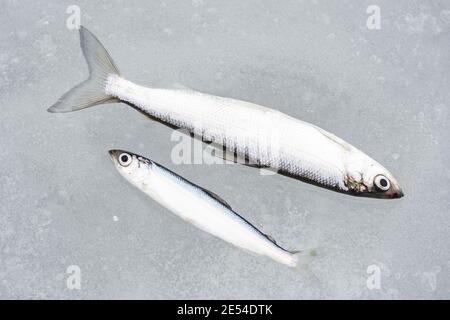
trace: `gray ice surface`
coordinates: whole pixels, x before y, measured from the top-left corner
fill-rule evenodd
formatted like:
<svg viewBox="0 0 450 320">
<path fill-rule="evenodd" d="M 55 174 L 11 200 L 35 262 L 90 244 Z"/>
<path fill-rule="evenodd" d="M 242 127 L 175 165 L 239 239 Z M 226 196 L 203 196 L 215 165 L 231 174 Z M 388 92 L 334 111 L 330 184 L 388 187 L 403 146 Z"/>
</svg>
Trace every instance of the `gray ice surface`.
<svg viewBox="0 0 450 320">
<path fill-rule="evenodd" d="M 257 1 L 166 1 L 61 1 L 1 0 L 0 19 L 0 298 L 276 298 L 346 298 L 367 299 L 390 298 L 450 298 L 450 151 L 449 142 L 450 74 L 450 1 Z M 87 69 L 80 50 L 78 32 L 66 28 L 67 7 L 74 4 L 81 8 L 82 22 L 104 43 L 124 76 L 145 86 L 179 83 L 206 92 L 259 103 L 323 127 L 368 153 L 388 168 L 402 184 L 406 197 L 392 201 L 358 198 L 327 191 L 283 176 L 261 176 L 258 170 L 237 165 L 173 165 L 169 156 L 175 143 L 169 139 L 173 130 L 144 118 L 126 105 L 110 104 L 68 114 L 49 114 L 45 110 L 65 92 L 87 76 Z M 293 270 L 263 257 L 251 255 L 202 232 L 171 215 L 121 178 L 110 162 L 107 149 L 124 148 L 149 157 L 225 198 L 235 209 L 285 247 L 317 246 L 319 254 L 303 271 Z M 366 8 L 373 3 L 381 8 L 381 30 L 368 30 Z M 74 264 L 81 269 L 81 290 L 67 289 L 67 267 Z M 380 289 L 367 288 L 368 266 L 381 268 Z"/>
</svg>

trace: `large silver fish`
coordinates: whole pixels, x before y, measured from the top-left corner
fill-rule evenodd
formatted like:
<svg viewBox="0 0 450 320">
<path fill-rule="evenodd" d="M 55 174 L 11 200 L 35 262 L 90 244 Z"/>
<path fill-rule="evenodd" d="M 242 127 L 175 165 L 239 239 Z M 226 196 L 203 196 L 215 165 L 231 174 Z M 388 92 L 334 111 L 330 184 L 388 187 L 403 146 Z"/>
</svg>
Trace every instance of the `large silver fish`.
<svg viewBox="0 0 450 320">
<path fill-rule="evenodd" d="M 89 78 L 66 93 L 47 111 L 51 112 L 70 112 L 100 104 L 120 101 L 128 104 L 151 117 L 172 127 L 183 128 L 211 143 L 225 147 L 250 163 L 263 167 L 273 168 L 280 173 L 330 189 L 352 195 L 380 198 L 402 198 L 403 193 L 397 181 L 389 171 L 370 157 L 345 141 L 318 127 L 269 108 L 238 100 L 210 95 L 187 89 L 170 89 L 142 87 L 123 78 L 107 52 L 95 36 L 82 26 L 80 32 L 81 47 L 88 64 L 90 74 Z"/>
<path fill-rule="evenodd" d="M 166 208 L 186 221 L 207 232 L 236 246 L 255 253 L 269 257 L 276 261 L 292 267 L 298 266 L 301 256 L 303 261 L 310 256 L 315 254 L 313 249 L 296 252 L 291 252 L 284 249 L 268 236 L 264 234 L 234 211 L 231 208 L 229 204 L 212 192 L 192 183 L 180 176 L 151 160 L 127 151 L 117 150 L 111 150 L 109 153 L 116 168 L 125 179 Z"/>
</svg>

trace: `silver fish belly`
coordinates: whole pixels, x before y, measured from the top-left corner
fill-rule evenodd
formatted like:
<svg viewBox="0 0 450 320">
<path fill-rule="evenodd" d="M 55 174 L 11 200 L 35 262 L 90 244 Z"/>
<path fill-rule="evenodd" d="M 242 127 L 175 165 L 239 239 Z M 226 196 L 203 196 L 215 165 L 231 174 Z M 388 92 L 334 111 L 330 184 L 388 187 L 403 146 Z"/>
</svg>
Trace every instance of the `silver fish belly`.
<svg viewBox="0 0 450 320">
<path fill-rule="evenodd" d="M 147 115 L 173 127 L 182 128 L 215 144 L 220 145 L 259 166 L 272 168 L 283 174 L 315 184 L 319 186 L 352 195 L 380 198 L 402 198 L 403 193 L 397 181 L 389 171 L 366 154 L 343 140 L 324 130 L 275 110 L 248 102 L 206 94 L 192 90 L 180 89 L 149 88 L 137 85 L 123 78 L 107 52 L 95 36 L 82 26 L 80 30 L 81 47 L 89 66 L 90 76 L 87 80 L 63 95 L 48 111 L 53 112 L 67 112 L 79 110 L 99 104 L 119 101 L 126 102 Z"/>
</svg>

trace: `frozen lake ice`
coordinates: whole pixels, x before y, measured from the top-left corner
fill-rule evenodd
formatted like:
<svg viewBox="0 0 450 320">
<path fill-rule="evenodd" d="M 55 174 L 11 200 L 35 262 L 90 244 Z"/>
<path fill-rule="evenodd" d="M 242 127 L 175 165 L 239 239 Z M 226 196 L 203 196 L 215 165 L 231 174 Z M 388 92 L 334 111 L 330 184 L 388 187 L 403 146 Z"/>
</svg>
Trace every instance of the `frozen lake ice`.
<svg viewBox="0 0 450 320">
<path fill-rule="evenodd" d="M 450 3 L 419 1 L 235 1 L 57 1 L 3 0 L 0 15 L 0 289 L 0 298 L 147 298 L 300 299 L 304 298 L 387 299 L 450 299 L 450 129 Z M 146 119 L 124 104 L 108 104 L 69 114 L 51 114 L 46 111 L 63 93 L 88 76 L 87 68 L 79 46 L 78 32 L 67 28 L 68 6 L 79 5 L 82 23 L 101 40 L 126 78 L 146 86 L 163 86 L 177 82 L 204 92 L 245 100 L 268 106 L 319 126 L 352 143 L 387 167 L 401 183 L 406 197 L 394 201 L 349 197 L 278 175 L 260 175 L 258 170 L 238 165 L 176 165 L 171 162 L 171 129 Z M 288 249 L 317 245 L 318 254 L 304 271 L 292 270 L 269 259 L 248 254 L 178 219 L 122 179 L 111 164 L 107 150 L 121 148 L 145 155 L 226 199 L 241 214 Z M 380 9 L 380 29 L 367 28 L 367 8 L 375 3 Z M 67 281 L 74 269 L 81 274 L 81 288 L 68 288 Z"/>
</svg>

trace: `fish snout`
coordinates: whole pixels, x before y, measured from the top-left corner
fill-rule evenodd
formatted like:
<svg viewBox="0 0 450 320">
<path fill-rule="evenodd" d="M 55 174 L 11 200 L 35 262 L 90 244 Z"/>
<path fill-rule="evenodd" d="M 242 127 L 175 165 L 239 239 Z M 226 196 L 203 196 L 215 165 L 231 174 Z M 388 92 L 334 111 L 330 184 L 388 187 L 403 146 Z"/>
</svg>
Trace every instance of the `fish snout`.
<svg viewBox="0 0 450 320">
<path fill-rule="evenodd" d="M 108 152 L 112 160 L 118 159 L 116 158 L 119 156 L 119 152 L 121 151 L 117 150 L 109 150 Z"/>
<path fill-rule="evenodd" d="M 385 193 L 386 198 L 394 199 L 401 198 L 404 196 L 403 190 L 396 184 L 395 184 L 386 192 Z"/>
<path fill-rule="evenodd" d="M 120 151 L 121 150 L 115 150 L 116 149 L 112 150 L 109 150 L 108 153 L 109 153 L 111 157 L 115 157 L 116 154 L 117 156 Z"/>
<path fill-rule="evenodd" d="M 119 159 L 119 156 L 124 153 L 128 153 L 126 151 L 115 149 L 111 150 L 108 151 L 108 152 L 110 156 L 112 161 L 115 163 L 117 163 Z"/>
<path fill-rule="evenodd" d="M 392 193 L 392 198 L 402 198 L 404 195 L 403 191 L 401 190 L 403 189 L 398 189 L 398 190 Z"/>
</svg>

